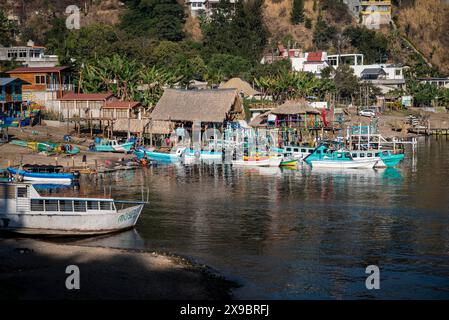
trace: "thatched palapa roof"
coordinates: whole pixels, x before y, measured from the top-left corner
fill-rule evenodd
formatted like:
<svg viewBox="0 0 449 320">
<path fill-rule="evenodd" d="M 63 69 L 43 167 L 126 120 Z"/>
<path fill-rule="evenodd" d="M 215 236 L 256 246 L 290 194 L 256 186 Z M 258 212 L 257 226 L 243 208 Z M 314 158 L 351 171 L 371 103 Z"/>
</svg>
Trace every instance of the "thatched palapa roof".
<svg viewBox="0 0 449 320">
<path fill-rule="evenodd" d="M 235 89 L 203 90 L 188 90 L 166 89 L 163 95 L 155 107 L 151 115 L 153 120 L 172 121 L 181 121 L 194 122 L 198 121 L 205 122 L 215 122 L 219 123 L 223 122 L 232 111 L 243 112 L 240 97 Z"/>
<path fill-rule="evenodd" d="M 320 114 L 320 111 L 314 108 L 309 106 L 307 102 L 305 100 L 303 101 L 287 101 L 283 104 L 277 108 L 272 110 L 271 112 L 272 114 L 281 115 L 287 115 L 308 114 L 306 113 L 313 114 Z"/>
<path fill-rule="evenodd" d="M 259 94 L 259 92 L 252 88 L 252 86 L 247 82 L 239 78 L 232 78 L 226 82 L 221 84 L 219 87 L 221 89 L 232 88 L 236 89 L 240 92 L 242 92 L 246 96 L 253 96 Z"/>
<path fill-rule="evenodd" d="M 149 121 L 150 120 L 144 119 L 117 119 L 114 123 L 112 128 L 116 131 L 120 131 L 125 132 L 129 130 L 134 133 L 139 133 L 144 132 L 146 127 L 148 127 Z"/>
</svg>

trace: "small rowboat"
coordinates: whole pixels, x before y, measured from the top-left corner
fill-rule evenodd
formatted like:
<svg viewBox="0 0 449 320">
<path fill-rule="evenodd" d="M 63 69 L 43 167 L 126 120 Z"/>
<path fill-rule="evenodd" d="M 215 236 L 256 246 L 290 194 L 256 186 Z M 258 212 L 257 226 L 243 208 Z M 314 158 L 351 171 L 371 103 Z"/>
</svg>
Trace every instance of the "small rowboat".
<svg viewBox="0 0 449 320">
<path fill-rule="evenodd" d="M 286 159 L 282 161 L 281 160 L 280 166 L 283 167 L 296 167 L 298 164 L 299 160 L 297 159 Z"/>
<path fill-rule="evenodd" d="M 256 167 L 254 166 L 261 167 L 269 167 L 270 165 L 270 159 L 256 160 L 246 160 L 243 159 L 239 160 L 233 160 L 232 163 L 233 165 L 238 166 L 243 166 Z"/>
<path fill-rule="evenodd" d="M 279 167 L 282 161 L 282 157 L 277 157 L 271 158 L 265 157 L 267 158 L 253 158 L 249 157 L 245 157 L 241 160 L 234 160 L 233 159 L 232 164 L 238 166 L 248 166 L 269 167 Z"/>
</svg>

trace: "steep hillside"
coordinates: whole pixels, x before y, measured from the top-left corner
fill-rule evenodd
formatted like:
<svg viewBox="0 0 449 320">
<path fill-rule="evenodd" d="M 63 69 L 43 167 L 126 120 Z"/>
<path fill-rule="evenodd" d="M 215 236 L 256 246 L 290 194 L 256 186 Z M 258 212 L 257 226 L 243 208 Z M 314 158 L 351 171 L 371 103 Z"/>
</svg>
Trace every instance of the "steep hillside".
<svg viewBox="0 0 449 320">
<path fill-rule="evenodd" d="M 449 32 L 449 6 L 448 1 L 440 0 L 395 0 L 394 19 L 399 29 L 395 34 L 388 27 L 381 31 L 390 38 L 390 57 L 393 62 L 412 63 L 417 60 L 410 47 L 415 47 L 436 67 L 443 73 L 449 74 Z M 119 22 L 128 1 L 112 0 L 0 0 L 0 7 L 10 16 L 14 16 L 19 20 L 22 42 L 32 38 L 37 44 L 45 42 L 44 33 L 54 26 L 55 18 L 65 18 L 65 10 L 68 5 L 77 5 L 81 10 L 81 26 L 100 22 L 113 25 Z M 313 42 L 314 32 L 319 16 L 338 33 L 350 25 L 357 25 L 356 21 L 339 1 L 331 0 L 304 0 L 304 22 L 294 26 L 290 20 L 293 0 L 265 0 L 263 7 L 263 17 L 270 34 L 269 43 L 272 48 L 279 42 L 308 50 L 313 50 L 317 49 Z M 187 15 L 184 30 L 187 38 L 196 41 L 201 41 L 202 37 L 198 19 L 190 17 L 188 7 L 184 6 Z M 342 45 L 339 49 L 343 52 L 350 52 L 354 50 L 345 37 L 341 37 Z M 398 39 L 398 33 L 411 42 Z M 333 44 L 328 51 L 336 51 Z M 185 4 L 185 0 L 177 0 L 181 4 Z"/>
<path fill-rule="evenodd" d="M 71 5 L 77 5 L 81 12 L 80 22 L 81 26 L 97 23 L 115 24 L 119 22 L 119 18 L 125 8 L 124 4 L 118 0 L 19 0 L 0 0 L 0 7 L 5 11 L 8 16 L 18 19 L 20 29 L 24 37 L 23 41 L 28 40 L 25 38 L 31 38 L 38 43 L 43 42 L 43 34 L 51 28 L 54 18 L 63 18 L 66 16 L 65 12 L 67 7 Z"/>
<path fill-rule="evenodd" d="M 442 73 L 449 74 L 449 32 L 449 4 L 441 0 L 415 0 L 405 4 L 395 10 L 396 19 L 401 32 L 429 59 L 432 64 L 439 68 Z"/>
<path fill-rule="evenodd" d="M 344 13 L 334 14 L 328 10 L 320 11 L 320 1 L 316 0 L 304 0 L 304 10 L 305 20 L 310 19 L 311 23 L 307 29 L 305 22 L 298 25 L 293 25 L 290 21 L 293 0 L 265 0 L 264 14 L 264 18 L 271 35 L 272 42 L 291 40 L 291 45 L 296 45 L 306 50 L 313 50 L 313 27 L 316 23 L 318 16 L 321 14 L 326 21 L 336 26 L 337 28 L 356 23 L 352 18 L 348 12 Z"/>
</svg>

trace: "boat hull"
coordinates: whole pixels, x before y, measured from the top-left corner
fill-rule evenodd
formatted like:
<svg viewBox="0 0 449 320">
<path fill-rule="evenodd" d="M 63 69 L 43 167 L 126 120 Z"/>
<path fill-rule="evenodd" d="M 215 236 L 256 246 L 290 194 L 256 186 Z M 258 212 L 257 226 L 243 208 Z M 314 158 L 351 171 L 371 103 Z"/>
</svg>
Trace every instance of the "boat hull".
<svg viewBox="0 0 449 320">
<path fill-rule="evenodd" d="M 257 167 L 270 167 L 270 159 L 266 159 L 262 160 L 233 160 L 232 163 L 233 165 L 238 166 Z"/>
<path fill-rule="evenodd" d="M 24 181 L 41 182 L 64 183 L 70 183 L 74 180 L 75 176 L 70 173 L 39 173 L 29 172 L 24 170 L 20 170 L 13 168 L 8 168 L 8 171 L 13 175 L 17 175 L 21 176 Z"/>
<path fill-rule="evenodd" d="M 292 159 L 294 160 L 290 160 L 282 161 L 280 164 L 280 166 L 285 167 L 296 167 L 298 164 L 299 160 L 297 159 Z"/>
<path fill-rule="evenodd" d="M 348 169 L 367 169 L 374 168 L 374 167 L 379 160 L 380 159 L 365 159 L 363 160 L 340 161 L 336 160 L 317 160 L 311 161 L 311 163 L 312 167 L 317 168 L 325 168 Z"/>
<path fill-rule="evenodd" d="M 174 161 L 178 161 L 180 159 L 178 155 L 173 153 L 167 153 L 157 152 L 145 150 L 146 151 L 140 151 L 135 154 L 139 157 L 137 158 L 143 158 L 145 154 L 148 157 L 150 157 L 156 160 Z"/>
<path fill-rule="evenodd" d="M 143 204 L 114 212 L 106 213 L 82 213 L 78 214 L 74 213 L 51 214 L 43 213 L 16 213 L 12 214 L 4 213 L 0 213 L 0 231 L 5 231 L 23 234 L 50 235 L 88 235 L 112 233 L 132 228 L 135 226 L 143 208 Z"/>
<path fill-rule="evenodd" d="M 100 152 L 114 152 L 123 153 L 130 152 L 131 149 L 134 143 L 133 142 L 129 142 L 127 143 L 126 143 L 118 145 L 104 145 L 98 144 L 100 145 L 95 145 L 95 151 Z"/>
<path fill-rule="evenodd" d="M 381 161 L 378 162 L 378 164 L 376 164 L 376 167 L 394 167 L 396 166 L 404 159 L 405 155 L 403 154 L 391 154 L 387 156 L 381 156 L 380 159 Z"/>
</svg>

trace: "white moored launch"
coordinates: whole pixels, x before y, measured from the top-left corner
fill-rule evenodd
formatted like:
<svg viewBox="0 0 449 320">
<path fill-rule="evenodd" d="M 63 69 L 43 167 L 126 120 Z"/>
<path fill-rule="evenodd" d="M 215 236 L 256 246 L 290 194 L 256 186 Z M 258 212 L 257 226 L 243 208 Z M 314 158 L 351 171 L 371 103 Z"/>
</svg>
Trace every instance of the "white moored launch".
<svg viewBox="0 0 449 320">
<path fill-rule="evenodd" d="M 110 198 L 53 197 L 42 197 L 30 183 L 0 183 L 0 230 L 29 234 L 69 235 L 98 234 L 110 233 L 134 227 L 146 202 L 142 201 L 121 201 Z"/>
</svg>

